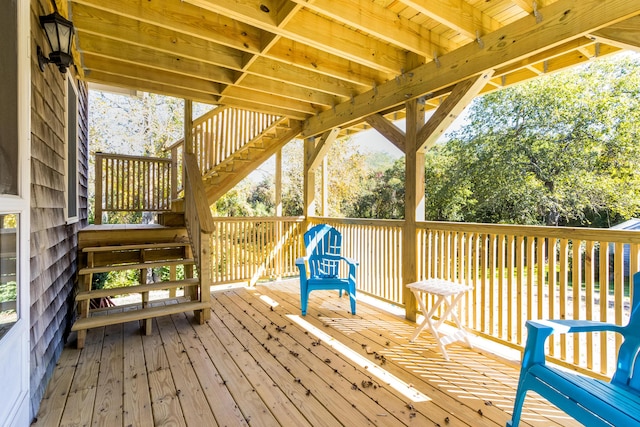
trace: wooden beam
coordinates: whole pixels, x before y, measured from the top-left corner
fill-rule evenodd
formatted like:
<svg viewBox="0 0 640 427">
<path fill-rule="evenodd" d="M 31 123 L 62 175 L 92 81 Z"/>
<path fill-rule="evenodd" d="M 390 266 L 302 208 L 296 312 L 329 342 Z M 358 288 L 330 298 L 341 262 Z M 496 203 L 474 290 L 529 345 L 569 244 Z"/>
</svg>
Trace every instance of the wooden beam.
<svg viewBox="0 0 640 427">
<path fill-rule="evenodd" d="M 308 119 L 301 134 L 306 137 L 319 134 L 334 127 L 345 127 L 367 116 L 469 78 L 486 70 L 508 65 L 599 29 L 640 14 L 640 0 L 586 0 L 579 2 L 571 0 L 559 0 L 540 11 L 544 19 L 538 23 L 534 16 L 527 16 L 483 37 L 483 48 L 477 43 L 468 44 L 433 61 L 418 67 L 372 90 L 354 97 L 353 101 L 343 103 L 330 110 Z"/>
<path fill-rule="evenodd" d="M 81 39 L 83 50 L 111 59 L 115 59 L 133 64 L 141 64 L 147 67 L 204 79 L 227 84 L 235 83 L 238 72 L 211 64 L 203 64 L 200 60 L 196 60 L 170 53 L 154 50 L 140 46 L 119 42 L 113 39 L 109 39 L 89 33 L 78 31 L 78 35 Z"/>
<path fill-rule="evenodd" d="M 457 84 L 451 93 L 429 119 L 419 132 L 417 138 L 419 150 L 426 150 L 433 146 L 438 139 L 455 120 L 471 101 L 476 97 L 489 81 L 495 71 L 491 70 Z"/>
<path fill-rule="evenodd" d="M 278 8 L 268 8 L 269 12 L 262 12 L 261 7 L 264 3 L 260 0 L 248 0 L 241 2 L 230 2 L 226 0 L 185 0 L 185 2 L 198 6 L 209 11 L 233 18 L 237 21 L 251 25 L 274 34 L 306 44 L 370 67 L 392 73 L 397 73 L 404 65 L 405 51 L 380 40 L 373 39 L 368 36 L 308 10 L 302 9 L 294 15 L 289 17 L 288 22 L 281 29 L 275 17 Z M 313 27 L 315 31 L 306 31 Z"/>
<path fill-rule="evenodd" d="M 638 30 L 640 27 L 640 17 L 637 16 L 629 19 L 591 33 L 591 34 L 597 41 L 613 45 L 625 49 L 640 51 L 640 33 Z"/>
<path fill-rule="evenodd" d="M 202 10 L 185 2 L 158 2 L 143 0 L 72 0 L 73 5 L 82 4 L 123 16 L 139 21 L 179 31 L 182 33 L 208 40 L 246 52 L 260 53 L 265 32 L 247 23 L 236 21 L 228 17 L 220 15 L 209 15 L 204 19 Z"/>
<path fill-rule="evenodd" d="M 102 37 L 115 39 L 120 41 L 170 53 L 180 52 L 180 55 L 193 59 L 208 62 L 223 67 L 239 70 L 243 67 L 243 52 L 238 50 L 204 38 L 179 32 L 173 29 L 162 27 L 153 22 L 146 22 L 83 4 L 75 4 L 73 10 L 73 21 L 76 31 L 93 34 Z M 86 48 L 83 44 L 83 52 L 86 52 Z"/>
<path fill-rule="evenodd" d="M 441 37 L 433 36 L 428 29 L 377 3 L 369 0 L 292 0 L 316 12 L 376 37 L 410 52 L 416 53 L 428 58 L 432 58 L 435 51 L 445 53 L 459 46 Z"/>
<path fill-rule="evenodd" d="M 378 132 L 399 149 L 403 152 L 405 152 L 405 141 L 406 137 L 405 132 L 396 126 L 389 120 L 385 118 L 382 114 L 376 112 L 376 114 L 366 117 L 365 121 L 370 125 Z"/>
<path fill-rule="evenodd" d="M 339 96 L 343 99 L 350 99 L 351 96 L 363 92 L 366 88 L 361 85 L 347 83 L 334 77 L 303 71 L 298 67 L 260 57 L 249 68 L 248 72 L 260 75 L 286 83 L 293 84 L 315 90 Z"/>
<path fill-rule="evenodd" d="M 330 148 L 332 146 L 340 132 L 340 128 L 336 128 L 329 131 L 325 132 L 320 139 L 313 149 L 311 153 L 311 157 L 308 165 L 311 170 L 315 170 L 320 164 Z"/>
</svg>

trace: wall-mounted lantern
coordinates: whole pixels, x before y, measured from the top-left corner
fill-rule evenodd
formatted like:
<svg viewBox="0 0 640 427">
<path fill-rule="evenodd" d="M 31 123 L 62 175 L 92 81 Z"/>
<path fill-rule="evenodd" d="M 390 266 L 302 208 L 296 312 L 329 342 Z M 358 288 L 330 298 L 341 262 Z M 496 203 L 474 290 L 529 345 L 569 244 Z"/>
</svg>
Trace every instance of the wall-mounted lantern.
<svg viewBox="0 0 640 427">
<path fill-rule="evenodd" d="M 57 11 L 47 16 L 40 16 L 40 22 L 45 32 L 51 51 L 48 58 L 44 55 L 39 45 L 37 48 L 37 52 L 40 69 L 44 72 L 46 64 L 53 63 L 58 66 L 61 73 L 65 73 L 68 67 L 73 64 L 73 58 L 71 55 L 72 42 L 74 31 L 73 23 L 61 16 Z"/>
</svg>

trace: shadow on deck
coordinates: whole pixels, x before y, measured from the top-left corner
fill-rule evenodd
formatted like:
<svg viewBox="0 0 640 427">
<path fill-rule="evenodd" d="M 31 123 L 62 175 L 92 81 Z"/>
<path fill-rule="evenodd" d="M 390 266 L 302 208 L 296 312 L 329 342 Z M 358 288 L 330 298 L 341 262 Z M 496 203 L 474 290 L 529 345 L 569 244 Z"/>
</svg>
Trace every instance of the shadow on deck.
<svg viewBox="0 0 640 427">
<path fill-rule="evenodd" d="M 89 330 L 84 350 L 76 350 L 73 341 L 65 348 L 46 392 L 34 425 L 98 425 L 143 426 L 147 425 L 358 426 L 372 425 L 391 426 L 504 426 L 511 411 L 519 369 L 496 358 L 455 344 L 448 347 L 451 361 L 443 360 L 429 334 L 424 331 L 415 343 L 408 343 L 415 325 L 360 301 L 356 317 L 348 313 L 348 298 L 339 299 L 334 291 L 311 293 L 307 317 L 300 317 L 298 283 L 292 280 L 247 288 L 228 289 L 211 293 L 212 319 L 203 326 L 192 323 L 192 314 L 178 314 L 155 319 L 152 336 L 142 336 L 137 322 Z M 579 425 L 546 402 L 529 397 L 526 404 L 523 425 Z"/>
</svg>

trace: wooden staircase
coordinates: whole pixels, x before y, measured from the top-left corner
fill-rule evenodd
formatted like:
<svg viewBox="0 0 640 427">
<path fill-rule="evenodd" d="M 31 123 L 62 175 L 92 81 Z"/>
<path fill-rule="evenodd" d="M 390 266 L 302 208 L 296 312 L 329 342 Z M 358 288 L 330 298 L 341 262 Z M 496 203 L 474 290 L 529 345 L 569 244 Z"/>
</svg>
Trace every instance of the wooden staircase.
<svg viewBox="0 0 640 427">
<path fill-rule="evenodd" d="M 137 225 L 99 225 L 87 227 L 79 233 L 79 268 L 78 275 L 80 288 L 76 295 L 76 300 L 79 310 L 79 317 L 71 328 L 78 333 L 78 348 L 83 348 L 87 329 L 133 321 L 141 321 L 145 335 L 151 333 L 151 318 L 193 310 L 198 318 L 204 310 L 209 310 L 209 304 L 201 298 L 202 292 L 200 279 L 194 277 L 194 259 L 187 231 L 183 226 Z M 139 283 L 125 288 L 105 289 L 92 289 L 92 279 L 94 274 L 121 270 L 139 270 Z M 147 271 L 151 268 L 184 265 L 185 279 L 147 283 Z M 141 302 L 117 308 L 112 307 L 91 309 L 91 302 L 123 294 L 141 294 Z M 150 300 L 150 292 L 160 290 L 173 290 L 184 287 L 184 297 L 177 302 L 173 299 L 165 300 Z"/>
<path fill-rule="evenodd" d="M 300 132 L 300 122 L 293 123 L 288 119 L 280 119 L 274 123 L 222 162 L 206 172 L 203 176 L 208 199 L 211 205 L 273 155 Z"/>
<path fill-rule="evenodd" d="M 220 107 L 195 120 L 192 131 L 194 145 L 198 166 L 201 172 L 208 201 L 211 205 L 301 132 L 302 123 L 291 119 L 227 107 Z M 178 151 L 184 149 L 182 140 L 173 144 L 170 148 L 172 158 L 179 158 Z"/>
</svg>

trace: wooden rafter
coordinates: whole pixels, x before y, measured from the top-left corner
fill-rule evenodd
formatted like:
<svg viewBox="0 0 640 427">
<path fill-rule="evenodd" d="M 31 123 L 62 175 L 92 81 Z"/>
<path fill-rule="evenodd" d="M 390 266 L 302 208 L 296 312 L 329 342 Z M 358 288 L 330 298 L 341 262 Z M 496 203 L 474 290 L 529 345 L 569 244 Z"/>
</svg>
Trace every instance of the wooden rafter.
<svg viewBox="0 0 640 427">
<path fill-rule="evenodd" d="M 367 116 L 401 110 L 408 99 L 426 97 L 425 109 L 435 109 L 456 84 L 487 69 L 496 69 L 494 77 L 482 92 L 493 90 L 627 48 L 637 48 L 639 29 L 632 19 L 626 24 L 618 21 L 635 16 L 640 9 L 640 0 L 629 0 L 621 7 L 621 0 L 514 0 L 488 3 L 468 0 L 401 0 L 390 2 L 359 0 L 248 0 L 240 2 L 221 0 L 70 0 L 69 14 L 77 28 L 76 61 L 81 76 L 85 71 L 87 80 L 138 90 L 147 90 L 184 98 L 263 111 L 306 121 L 303 137 L 317 135 L 334 127 L 341 127 L 344 134 L 360 131 Z M 66 11 L 67 3 L 56 0 Z"/>
<path fill-rule="evenodd" d="M 337 126 L 344 126 L 359 121 L 364 117 L 438 89 L 450 84 L 464 80 L 489 69 L 510 64 L 540 52 L 549 47 L 553 47 L 633 16 L 640 14 L 640 1 L 611 0 L 606 3 L 594 0 L 577 3 L 565 0 L 553 4 L 544 9 L 544 20 L 537 23 L 535 17 L 529 16 L 506 26 L 484 37 L 482 47 L 477 44 L 468 44 L 448 54 L 444 55 L 437 61 L 433 61 L 404 74 L 399 78 L 388 82 L 372 91 L 359 95 L 351 102 L 340 104 L 332 111 L 328 111 L 308 119 L 303 131 L 303 136 L 311 136 Z"/>
</svg>

